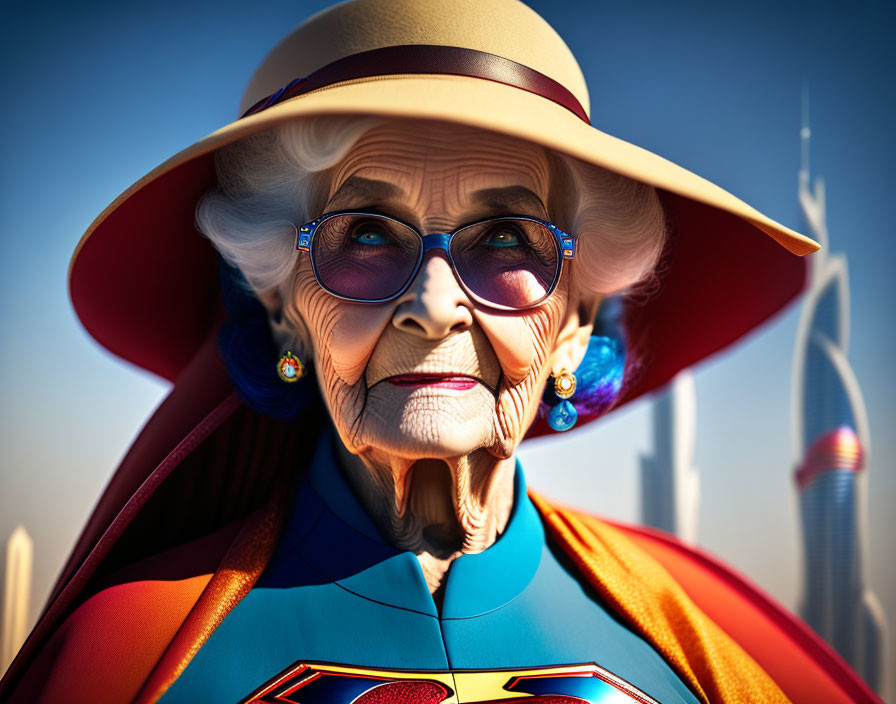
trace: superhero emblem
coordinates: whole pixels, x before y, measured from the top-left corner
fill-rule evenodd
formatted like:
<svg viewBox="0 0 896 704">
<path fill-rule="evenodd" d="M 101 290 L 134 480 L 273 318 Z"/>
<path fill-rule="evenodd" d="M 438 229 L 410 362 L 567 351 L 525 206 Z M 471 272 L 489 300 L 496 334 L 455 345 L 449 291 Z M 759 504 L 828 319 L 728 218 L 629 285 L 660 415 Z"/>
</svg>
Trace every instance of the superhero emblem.
<svg viewBox="0 0 896 704">
<path fill-rule="evenodd" d="M 655 700 L 620 678 L 593 663 L 525 669 L 444 671 L 390 670 L 308 662 L 299 662 L 288 668 L 243 700 L 240 704 L 633 704 L 658 704 Z"/>
</svg>

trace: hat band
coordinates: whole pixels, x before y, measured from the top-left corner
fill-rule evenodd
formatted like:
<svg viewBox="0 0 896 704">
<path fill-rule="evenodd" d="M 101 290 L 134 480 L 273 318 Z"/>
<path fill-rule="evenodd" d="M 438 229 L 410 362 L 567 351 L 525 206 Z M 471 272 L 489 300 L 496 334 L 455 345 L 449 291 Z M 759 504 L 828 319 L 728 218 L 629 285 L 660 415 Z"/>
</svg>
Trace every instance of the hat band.
<svg viewBox="0 0 896 704">
<path fill-rule="evenodd" d="M 305 77 L 296 79 L 269 96 L 257 102 L 240 117 L 247 117 L 289 99 L 332 84 L 355 79 L 400 74 L 437 74 L 465 76 L 485 79 L 522 89 L 548 99 L 569 110 L 590 126 L 589 117 L 576 97 L 559 82 L 529 67 L 497 55 L 469 48 L 435 45 L 399 45 L 370 50 L 344 57 L 324 66 Z"/>
</svg>

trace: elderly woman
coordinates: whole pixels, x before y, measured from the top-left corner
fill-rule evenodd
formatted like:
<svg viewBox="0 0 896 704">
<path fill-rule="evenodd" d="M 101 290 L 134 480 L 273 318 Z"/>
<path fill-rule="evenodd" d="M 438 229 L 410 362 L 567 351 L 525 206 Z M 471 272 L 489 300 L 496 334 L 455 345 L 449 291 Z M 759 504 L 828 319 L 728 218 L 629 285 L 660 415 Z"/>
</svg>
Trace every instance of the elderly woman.
<svg viewBox="0 0 896 704">
<path fill-rule="evenodd" d="M 731 342 L 779 309 L 802 285 L 801 255 L 816 246 L 683 169 L 591 128 L 582 74 L 562 40 L 531 9 L 510 0 L 422 3 L 405 0 L 355 0 L 310 19 L 273 50 L 249 85 L 243 118 L 181 153 L 132 187 L 97 220 L 80 245 L 71 268 L 71 292 L 84 325 L 111 350 L 176 382 L 174 390 L 134 444 L 85 529 L 39 624 L 3 684 L 12 701 L 167 702 L 704 702 L 851 701 L 869 697 L 849 671 L 787 615 L 714 562 L 660 535 L 608 525 L 529 494 L 515 451 L 525 436 L 569 430 L 664 383 L 677 371 Z"/>
</svg>

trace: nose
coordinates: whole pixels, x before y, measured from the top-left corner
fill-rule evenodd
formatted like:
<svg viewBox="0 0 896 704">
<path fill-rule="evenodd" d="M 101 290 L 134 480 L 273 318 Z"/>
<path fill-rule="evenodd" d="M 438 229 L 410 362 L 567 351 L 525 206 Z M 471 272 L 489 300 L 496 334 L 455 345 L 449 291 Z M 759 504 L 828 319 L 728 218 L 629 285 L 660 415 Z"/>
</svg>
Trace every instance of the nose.
<svg viewBox="0 0 896 704">
<path fill-rule="evenodd" d="M 444 253 L 436 250 L 429 250 L 419 272 L 409 288 L 400 298 L 392 320 L 393 324 L 399 329 L 424 338 L 436 340 L 446 337 L 449 333 L 464 330 L 472 325 L 472 303 L 457 281 Z"/>
</svg>

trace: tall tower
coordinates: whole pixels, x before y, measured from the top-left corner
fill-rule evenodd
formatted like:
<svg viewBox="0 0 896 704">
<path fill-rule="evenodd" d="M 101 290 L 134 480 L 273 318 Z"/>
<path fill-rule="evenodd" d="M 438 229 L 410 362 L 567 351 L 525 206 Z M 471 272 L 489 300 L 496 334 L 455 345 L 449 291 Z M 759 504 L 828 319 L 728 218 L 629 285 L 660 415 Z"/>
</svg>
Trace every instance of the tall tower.
<svg viewBox="0 0 896 704">
<path fill-rule="evenodd" d="M 792 415 L 796 461 L 795 476 L 800 495 L 804 548 L 804 583 L 801 613 L 805 621 L 846 659 L 870 686 L 880 693 L 883 686 L 883 643 L 885 624 L 882 609 L 867 585 L 866 498 L 867 488 L 862 470 L 868 465 L 870 442 L 866 412 L 859 385 L 848 360 L 849 332 L 849 293 L 846 255 L 828 253 L 824 182 L 818 178 L 810 189 L 808 99 L 804 94 L 804 112 L 802 132 L 802 164 L 799 174 L 799 201 L 812 234 L 824 248 L 814 256 L 809 290 L 804 302 L 796 339 Z"/>
<path fill-rule="evenodd" d="M 4 673 L 24 642 L 27 632 L 29 600 L 31 586 L 33 551 L 33 543 L 23 526 L 19 525 L 13 532 L 7 543 L 5 587 L 3 599 L 2 630 L 2 650 L 0 654 L 0 674 Z"/>
<path fill-rule="evenodd" d="M 693 376 L 688 370 L 677 376 L 653 404 L 654 456 L 641 456 L 641 471 L 642 523 L 674 534 L 686 541 L 693 543 L 697 540 L 699 501 L 699 474 L 692 464 L 696 435 L 696 397 Z"/>
</svg>

